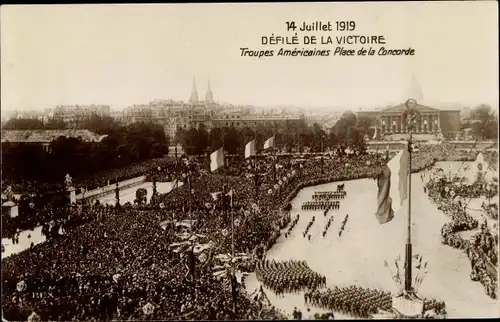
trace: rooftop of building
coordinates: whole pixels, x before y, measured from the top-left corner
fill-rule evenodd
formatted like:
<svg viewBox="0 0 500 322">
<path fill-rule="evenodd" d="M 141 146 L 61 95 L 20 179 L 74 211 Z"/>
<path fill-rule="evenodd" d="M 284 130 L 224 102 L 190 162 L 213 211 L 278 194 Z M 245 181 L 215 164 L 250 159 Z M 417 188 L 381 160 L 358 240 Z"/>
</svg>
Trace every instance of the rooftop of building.
<svg viewBox="0 0 500 322">
<path fill-rule="evenodd" d="M 218 121 L 216 120 L 254 120 L 258 121 L 259 120 L 297 120 L 301 118 L 299 116 L 289 115 L 272 115 L 252 114 L 246 115 L 226 114 L 213 115 L 212 120 Z"/>
<path fill-rule="evenodd" d="M 357 113 L 390 112 L 403 112 L 407 109 L 405 103 L 403 103 L 393 106 L 383 107 L 385 108 L 379 108 L 371 110 L 365 110 L 357 111 Z M 417 104 L 416 109 L 420 112 L 442 112 L 447 111 L 460 112 L 460 109 L 452 108 L 439 108 L 431 107 L 421 104 Z"/>
<path fill-rule="evenodd" d="M 102 104 L 75 104 L 73 105 L 58 105 L 54 108 L 56 109 L 67 108 L 73 109 L 74 108 L 106 108 L 110 107 L 110 105 Z"/>
</svg>

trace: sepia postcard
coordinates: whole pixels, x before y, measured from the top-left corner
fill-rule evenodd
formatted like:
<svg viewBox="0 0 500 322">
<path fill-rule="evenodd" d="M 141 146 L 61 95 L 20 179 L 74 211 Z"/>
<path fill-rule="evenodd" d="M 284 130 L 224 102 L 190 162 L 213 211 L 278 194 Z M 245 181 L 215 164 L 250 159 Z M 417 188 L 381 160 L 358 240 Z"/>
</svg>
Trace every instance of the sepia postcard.
<svg viewBox="0 0 500 322">
<path fill-rule="evenodd" d="M 347 2 L 7 5 L 0 8 L 1 110 L 1 259 L 2 322 L 30 321 L 298 320 L 500 318 L 498 279 L 499 228 L 498 149 L 499 98 L 498 3 L 494 1 L 399 1 L 395 2 Z"/>
</svg>

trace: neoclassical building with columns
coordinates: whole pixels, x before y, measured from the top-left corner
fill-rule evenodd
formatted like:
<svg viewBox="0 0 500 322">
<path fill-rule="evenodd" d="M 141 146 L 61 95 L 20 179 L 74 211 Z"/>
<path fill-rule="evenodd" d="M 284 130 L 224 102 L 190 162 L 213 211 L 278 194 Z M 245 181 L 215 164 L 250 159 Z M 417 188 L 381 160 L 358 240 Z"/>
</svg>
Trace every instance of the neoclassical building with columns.
<svg viewBox="0 0 500 322">
<path fill-rule="evenodd" d="M 417 104 L 416 110 L 418 110 L 416 126 L 414 129 L 414 134 L 436 134 L 439 132 L 449 135 L 454 135 L 460 131 L 460 110 L 443 110 Z M 372 124 L 376 126 L 382 135 L 403 134 L 408 133 L 407 125 L 404 119 L 404 115 L 407 106 L 403 103 L 396 106 L 374 111 L 358 111 L 358 117 L 364 116 L 373 119 Z"/>
</svg>

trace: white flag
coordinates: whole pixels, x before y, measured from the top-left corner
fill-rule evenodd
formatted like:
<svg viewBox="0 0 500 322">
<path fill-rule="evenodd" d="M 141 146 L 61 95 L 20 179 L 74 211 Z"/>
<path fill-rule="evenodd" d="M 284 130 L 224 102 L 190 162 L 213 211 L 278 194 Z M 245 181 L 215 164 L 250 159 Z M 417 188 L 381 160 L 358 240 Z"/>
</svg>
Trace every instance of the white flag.
<svg viewBox="0 0 500 322">
<path fill-rule="evenodd" d="M 408 145 L 405 144 L 404 148 L 394 157 L 389 161 L 387 165 L 391 172 L 391 184 L 390 195 L 394 201 L 392 208 L 395 213 L 403 206 L 404 199 L 405 201 L 408 197 L 408 165 L 409 161 L 408 150 Z"/>
<path fill-rule="evenodd" d="M 214 201 L 218 200 L 221 194 L 221 192 L 217 192 L 213 193 L 210 193 Z"/>
<path fill-rule="evenodd" d="M 212 172 L 223 166 L 224 166 L 224 159 L 223 148 L 220 148 L 211 154 L 210 158 L 211 160 L 210 167 Z"/>
<path fill-rule="evenodd" d="M 230 205 L 232 209 L 233 206 L 233 197 L 234 191 L 232 188 L 226 195 L 226 196 L 230 196 L 231 200 L 230 198 Z"/>
<path fill-rule="evenodd" d="M 375 140 L 377 136 L 378 129 L 379 128 L 375 127 L 375 130 L 372 140 Z"/>
<path fill-rule="evenodd" d="M 257 155 L 256 154 L 256 147 L 255 140 L 252 140 L 246 144 L 245 151 L 245 159 L 249 158 L 249 157 Z"/>
<path fill-rule="evenodd" d="M 273 148 L 274 148 L 275 145 L 274 138 L 275 140 L 274 135 L 272 137 L 265 141 L 264 145 L 264 149 Z"/>
<path fill-rule="evenodd" d="M 170 221 L 166 220 L 161 222 L 160 221 L 160 226 L 163 230 L 167 230 L 166 229 Z"/>
<path fill-rule="evenodd" d="M 394 218 L 394 214 L 402 208 L 404 200 L 406 200 L 408 196 L 408 162 L 408 145 L 405 145 L 402 151 L 401 151 L 393 158 L 388 162 L 383 171 L 379 176 L 377 180 L 378 190 L 377 199 L 378 207 L 376 212 L 376 216 L 380 224 L 383 224 L 389 222 Z"/>
</svg>

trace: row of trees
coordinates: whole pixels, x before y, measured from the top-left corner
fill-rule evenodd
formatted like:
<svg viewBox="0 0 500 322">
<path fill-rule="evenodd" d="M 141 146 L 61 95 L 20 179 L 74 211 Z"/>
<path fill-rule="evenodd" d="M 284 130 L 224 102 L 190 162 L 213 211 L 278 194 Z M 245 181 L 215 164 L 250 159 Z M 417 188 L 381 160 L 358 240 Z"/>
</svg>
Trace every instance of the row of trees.
<svg viewBox="0 0 500 322">
<path fill-rule="evenodd" d="M 74 126 L 63 121 L 55 118 L 48 119 L 45 123 L 38 119 L 23 119 L 11 118 L 2 127 L 2 129 L 9 130 L 57 130 L 70 128 L 74 128 Z M 77 128 L 86 129 L 99 134 L 112 134 L 113 132 L 122 131 L 125 127 L 118 123 L 116 120 L 109 116 L 100 116 L 95 114 L 87 118 L 79 121 Z"/>
<path fill-rule="evenodd" d="M 216 128 L 209 132 L 201 124 L 198 129 L 194 128 L 187 130 L 179 129 L 176 134 L 176 138 L 188 155 L 201 155 L 214 151 L 222 146 L 231 154 L 243 154 L 247 142 L 256 139 L 258 149 L 262 148 L 264 141 L 275 134 L 275 144 L 279 150 L 288 152 L 297 151 L 303 152 L 306 148 L 313 152 L 319 152 L 334 148 L 340 145 L 349 146 L 364 152 L 366 147 L 365 140 L 365 135 L 369 134 L 371 124 L 363 118 L 358 119 L 353 112 L 345 112 L 341 118 L 331 130 L 326 132 L 316 123 L 309 127 L 303 120 L 297 121 L 276 122 L 267 126 L 259 124 L 256 128 L 245 127 L 241 128 L 232 127 Z"/>
<path fill-rule="evenodd" d="M 470 129 L 472 136 L 479 139 L 488 140 L 494 140 L 498 139 L 498 122 L 499 124 L 498 114 L 488 105 L 480 105 L 468 110 L 466 114 L 462 121 L 461 128 L 462 130 L 466 129 Z"/>
<path fill-rule="evenodd" d="M 17 180 L 60 180 L 67 173 L 77 176 L 89 174 L 109 169 L 125 167 L 133 163 L 161 156 L 167 153 L 170 140 L 165 134 L 161 126 L 150 123 L 136 123 L 126 126 L 117 123 L 113 118 L 94 115 L 86 120 L 82 120 L 79 127 L 106 136 L 100 143 L 87 143 L 75 138 L 59 138 L 52 143 L 48 152 L 39 144 L 12 144 L 6 143 L 2 145 L 2 177 Z M 277 148 L 281 151 L 304 151 L 306 148 L 313 152 L 335 148 L 342 145 L 361 151 L 366 149 L 365 137 L 374 135 L 372 127 L 378 121 L 367 117 L 357 117 L 352 111 L 346 111 L 330 130 L 326 132 L 316 123 L 309 127 L 304 120 L 297 121 L 275 122 L 265 126 L 261 124 L 254 128 L 238 128 L 230 127 L 213 129 L 210 133 L 202 124 L 198 129 L 193 128 L 188 130 L 178 129 L 175 140 L 181 144 L 188 155 L 202 155 L 213 151 L 223 146 L 231 154 L 243 154 L 246 142 L 256 139 L 258 148 L 262 148 L 264 141 L 275 134 Z M 472 128 L 471 134 L 480 139 L 496 139 L 498 135 L 498 116 L 488 105 L 480 105 L 470 110 L 468 117 L 462 123 L 462 128 Z M 59 120 L 52 119 L 45 123 L 36 119 L 11 119 L 2 126 L 3 129 L 35 130 L 42 129 L 65 129 L 69 125 Z"/>
<path fill-rule="evenodd" d="M 108 135 L 98 143 L 87 143 L 78 138 L 60 137 L 52 142 L 48 150 L 39 144 L 24 144 L 6 143 L 2 144 L 2 177 L 17 181 L 26 180 L 61 181 L 65 174 L 69 173 L 73 176 L 83 176 L 114 168 L 122 168 L 135 163 L 162 156 L 168 153 L 169 139 L 165 134 L 161 126 L 149 123 L 136 123 L 123 127 L 112 120 L 96 117 L 88 120 L 87 129 L 94 132 Z M 36 120 L 17 120 L 9 123 L 10 129 L 14 125 L 36 125 Z M 48 129 L 45 125 L 42 129 Z"/>
<path fill-rule="evenodd" d="M 22 119 L 13 118 L 8 120 L 5 124 L 2 125 L 2 129 L 11 130 L 40 130 L 47 129 L 49 130 L 62 129 L 66 128 L 66 124 L 60 120 L 51 119 L 46 123 L 45 123 L 38 119 L 28 119 L 20 118 Z"/>
</svg>

